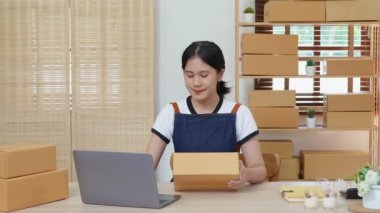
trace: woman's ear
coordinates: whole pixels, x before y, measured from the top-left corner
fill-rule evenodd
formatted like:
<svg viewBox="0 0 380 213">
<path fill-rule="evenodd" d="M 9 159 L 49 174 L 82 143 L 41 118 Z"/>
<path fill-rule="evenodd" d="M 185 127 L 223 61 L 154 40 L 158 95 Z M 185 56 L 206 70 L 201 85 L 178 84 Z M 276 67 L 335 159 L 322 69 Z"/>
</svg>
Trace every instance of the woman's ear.
<svg viewBox="0 0 380 213">
<path fill-rule="evenodd" d="M 223 69 L 219 72 L 217 72 L 218 81 L 222 81 L 224 73 L 224 69 Z"/>
</svg>

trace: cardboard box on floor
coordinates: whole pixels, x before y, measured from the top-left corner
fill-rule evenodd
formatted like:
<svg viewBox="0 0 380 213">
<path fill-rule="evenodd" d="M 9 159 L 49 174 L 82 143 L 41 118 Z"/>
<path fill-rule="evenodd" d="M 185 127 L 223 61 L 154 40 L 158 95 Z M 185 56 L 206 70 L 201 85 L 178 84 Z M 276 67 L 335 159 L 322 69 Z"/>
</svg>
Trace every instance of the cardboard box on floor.
<svg viewBox="0 0 380 213">
<path fill-rule="evenodd" d="M 365 128 L 365 129 L 374 127 L 373 126 L 373 121 L 372 112 L 327 112 L 326 115 L 326 127 L 329 128 Z"/>
<path fill-rule="evenodd" d="M 256 123 L 259 128 L 298 128 L 299 124 L 299 118 L 298 109 L 295 107 L 273 108 L 268 108 L 250 107 L 251 112 L 252 112 L 255 119 Z"/>
<path fill-rule="evenodd" d="M 250 93 L 249 98 L 249 102 L 251 107 L 295 107 L 296 103 L 296 95 L 295 90 L 252 90 Z"/>
<path fill-rule="evenodd" d="M 298 56 L 294 55 L 250 55 L 244 54 L 242 58 L 242 75 L 262 75 L 275 76 L 298 75 Z"/>
<path fill-rule="evenodd" d="M 239 156 L 237 152 L 232 153 L 173 153 L 173 171 L 174 187 L 176 191 L 184 191 L 188 190 L 192 191 L 197 190 L 201 191 L 208 190 L 233 190 L 227 186 L 227 181 L 234 179 L 239 179 L 240 175 L 239 170 Z"/>
<path fill-rule="evenodd" d="M 12 144 L 4 144 L 0 145 L 0 165 L 2 165 L 0 168 L 0 178 L 9 178 L 26 175 L 42 172 L 54 170 L 56 169 L 56 149 L 55 145 L 43 144 L 14 143 Z"/>
<path fill-rule="evenodd" d="M 332 151 L 310 150 L 300 150 L 301 173 L 303 174 L 303 179 L 308 180 L 316 180 L 317 178 L 340 179 L 350 179 L 364 166 L 369 164 L 369 153 L 362 151 L 350 150 L 346 151 L 342 150 Z"/>
<path fill-rule="evenodd" d="M 298 55 L 298 35 L 285 35 L 267 34 L 263 34 L 243 33 L 241 42 L 242 48 L 242 54 L 270 54 L 291 55 Z"/>
<path fill-rule="evenodd" d="M 327 75 L 358 75 L 356 76 L 365 75 L 371 75 L 373 74 L 374 62 L 372 59 L 331 59 L 327 60 Z"/>
<path fill-rule="evenodd" d="M 38 205 L 58 200 L 64 199 L 68 197 L 68 174 L 67 169 L 60 169 L 52 171 L 44 172 L 35 174 L 12 178 L 6 179 L 0 179 L 0 211 L 8 212 Z"/>
<path fill-rule="evenodd" d="M 325 2 L 321 1 L 270 1 L 264 5 L 264 22 L 324 22 L 326 14 L 326 6 Z"/>
<path fill-rule="evenodd" d="M 259 142 L 262 154 L 263 153 L 274 153 L 278 154 L 281 159 L 284 158 L 292 158 L 293 156 L 293 142 L 290 140 L 264 140 L 260 139 Z"/>
<path fill-rule="evenodd" d="M 350 93 L 352 94 L 332 94 L 326 95 L 326 101 L 327 111 L 334 112 L 332 111 L 340 112 L 361 111 L 371 111 L 373 110 L 374 100 L 373 96 L 370 94 L 354 94 Z"/>
<path fill-rule="evenodd" d="M 279 173 L 278 178 L 280 180 L 297 180 L 299 179 L 300 167 L 300 163 L 299 158 L 295 157 L 293 158 L 282 158 L 281 161 Z"/>
<path fill-rule="evenodd" d="M 345 1 L 326 1 L 326 21 L 373 21 L 380 20 L 380 14 L 379 10 L 380 6 L 380 0 L 347 0 Z"/>
</svg>

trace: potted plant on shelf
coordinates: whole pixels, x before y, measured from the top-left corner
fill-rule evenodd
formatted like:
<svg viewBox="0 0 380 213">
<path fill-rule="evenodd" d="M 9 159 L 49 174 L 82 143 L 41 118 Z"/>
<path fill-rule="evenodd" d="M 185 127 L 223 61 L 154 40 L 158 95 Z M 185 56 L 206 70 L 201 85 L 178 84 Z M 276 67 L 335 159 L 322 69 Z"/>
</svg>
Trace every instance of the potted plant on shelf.
<svg viewBox="0 0 380 213">
<path fill-rule="evenodd" d="M 315 110 L 312 108 L 308 108 L 306 112 L 307 116 L 306 120 L 307 128 L 315 128 L 316 126 Z"/>
<path fill-rule="evenodd" d="M 246 8 L 245 8 L 243 12 L 244 16 L 244 22 L 253 22 L 254 18 L 254 9 L 252 7 L 248 7 Z"/>
<path fill-rule="evenodd" d="M 355 175 L 355 181 L 358 186 L 358 196 L 363 197 L 362 202 L 364 208 L 371 209 L 380 209 L 380 170 L 378 169 L 374 169 L 374 168 L 370 166 L 366 166 L 362 168 L 361 168 L 358 174 Z"/>
<path fill-rule="evenodd" d="M 313 60 L 307 60 L 306 63 L 306 68 L 305 66 L 306 71 L 306 75 L 311 76 L 315 75 L 316 68 L 315 63 Z"/>
</svg>

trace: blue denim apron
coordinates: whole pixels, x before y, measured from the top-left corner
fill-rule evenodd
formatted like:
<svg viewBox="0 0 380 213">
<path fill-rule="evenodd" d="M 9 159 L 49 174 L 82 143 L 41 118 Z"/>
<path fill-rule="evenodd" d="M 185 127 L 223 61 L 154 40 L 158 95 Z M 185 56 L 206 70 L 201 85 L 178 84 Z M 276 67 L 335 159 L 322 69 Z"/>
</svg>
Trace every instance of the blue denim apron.
<svg viewBox="0 0 380 213">
<path fill-rule="evenodd" d="M 174 148 L 175 152 L 236 152 L 238 148 L 236 132 L 236 113 L 240 105 L 237 103 L 231 113 L 226 113 L 220 114 L 216 113 L 210 114 L 184 114 L 180 113 L 177 103 L 172 103 L 175 113 L 173 140 Z"/>
</svg>

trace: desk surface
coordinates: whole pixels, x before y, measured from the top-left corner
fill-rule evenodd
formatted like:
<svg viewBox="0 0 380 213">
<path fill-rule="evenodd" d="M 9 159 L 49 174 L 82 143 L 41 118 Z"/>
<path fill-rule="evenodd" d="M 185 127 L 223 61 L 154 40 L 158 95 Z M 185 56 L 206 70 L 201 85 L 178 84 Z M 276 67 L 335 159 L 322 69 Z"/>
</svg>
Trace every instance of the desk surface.
<svg viewBox="0 0 380 213">
<path fill-rule="evenodd" d="M 358 201 L 339 199 L 337 209 L 334 211 L 325 210 L 320 202 L 318 209 L 306 210 L 303 203 L 289 203 L 282 198 L 279 192 L 280 186 L 293 184 L 298 185 L 302 182 L 265 182 L 260 184 L 246 186 L 238 191 L 230 192 L 175 192 L 172 184 L 168 183 L 163 184 L 159 184 L 159 192 L 163 194 L 182 194 L 181 199 L 161 209 L 153 209 L 133 208 L 95 205 L 82 204 L 77 183 L 70 183 L 70 196 L 68 199 L 17 211 L 19 213 L 61 213 L 65 212 L 76 213 L 114 213 L 137 212 L 171 212 L 175 213 L 182 212 L 196 213 L 209 212 L 261 212 L 293 212 L 349 212 L 346 204 Z M 307 184 L 306 181 L 301 184 Z"/>
</svg>

